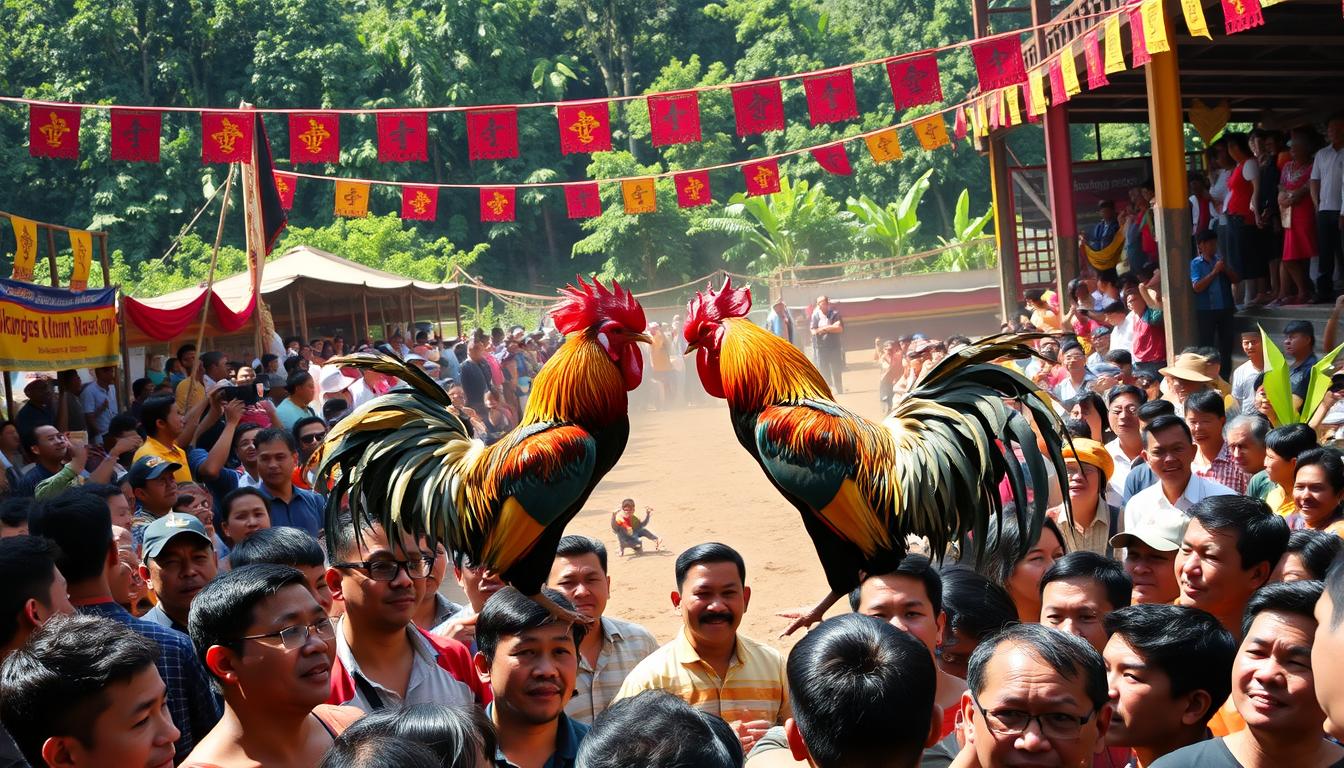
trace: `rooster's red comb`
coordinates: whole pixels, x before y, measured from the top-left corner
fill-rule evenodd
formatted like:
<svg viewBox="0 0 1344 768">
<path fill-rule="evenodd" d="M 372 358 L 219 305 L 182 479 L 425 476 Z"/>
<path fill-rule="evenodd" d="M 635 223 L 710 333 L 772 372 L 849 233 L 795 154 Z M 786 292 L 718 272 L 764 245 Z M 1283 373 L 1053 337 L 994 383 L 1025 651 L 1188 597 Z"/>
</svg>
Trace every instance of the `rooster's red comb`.
<svg viewBox="0 0 1344 768">
<path fill-rule="evenodd" d="M 732 288 L 731 277 L 726 277 L 722 289 L 715 291 L 710 283 L 704 292 L 699 292 L 688 302 L 687 317 L 684 329 L 684 336 L 690 342 L 699 337 L 701 326 L 706 323 L 721 323 L 724 319 L 747 316 L 753 302 L 749 288 Z"/>
<path fill-rule="evenodd" d="M 643 332 L 647 326 L 643 308 L 631 293 L 613 279 L 610 290 L 594 277 L 590 285 L 580 276 L 576 276 L 577 287 L 570 285 L 560 290 L 563 299 L 550 311 L 558 331 L 565 334 L 589 328 L 605 320 L 615 320 L 634 332 Z"/>
</svg>

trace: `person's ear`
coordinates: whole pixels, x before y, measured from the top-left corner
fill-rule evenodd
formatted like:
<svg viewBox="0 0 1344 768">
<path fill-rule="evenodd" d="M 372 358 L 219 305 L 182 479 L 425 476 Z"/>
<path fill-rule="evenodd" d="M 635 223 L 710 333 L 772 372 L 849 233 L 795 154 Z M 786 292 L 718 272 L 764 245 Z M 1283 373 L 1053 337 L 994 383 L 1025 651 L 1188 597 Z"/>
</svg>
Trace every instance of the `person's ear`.
<svg viewBox="0 0 1344 768">
<path fill-rule="evenodd" d="M 1097 732 L 1097 738 L 1094 750 L 1095 754 L 1101 754 L 1106 750 L 1107 746 L 1105 738 L 1110 726 L 1114 711 L 1113 705 L 1108 701 L 1096 714 Z"/>
<path fill-rule="evenodd" d="M 71 752 L 72 742 L 76 741 L 73 736 L 54 736 L 48 738 L 41 747 L 41 755 L 46 765 L 52 768 L 75 768 L 79 762 Z M 77 742 L 74 743 L 77 749 Z"/>
<path fill-rule="evenodd" d="M 940 641 L 945 635 L 947 616 L 945 611 L 940 610 L 937 614 L 936 620 L 937 636 Z"/>
<path fill-rule="evenodd" d="M 150 572 L 146 564 L 140 564 L 137 568 L 140 578 L 147 583 L 150 581 Z"/>
<path fill-rule="evenodd" d="M 206 650 L 205 663 L 208 670 L 225 683 L 237 683 L 238 677 L 235 668 L 235 657 L 231 650 L 219 645 L 215 645 Z"/>
<path fill-rule="evenodd" d="M 34 629 L 43 625 L 52 613 L 35 598 L 30 598 L 23 604 L 20 614 L 21 619 L 29 624 Z"/>
<path fill-rule="evenodd" d="M 804 742 L 802 734 L 793 718 L 788 718 L 784 725 L 786 738 L 791 754 L 795 761 L 810 764 L 810 754 Z"/>
<path fill-rule="evenodd" d="M 1205 721 L 1212 710 L 1220 706 L 1220 702 L 1214 702 L 1208 692 L 1202 689 L 1197 689 L 1185 695 L 1185 709 L 1181 712 L 1180 719 L 1182 725 L 1191 726 L 1197 725 Z"/>
<path fill-rule="evenodd" d="M 324 578 L 328 587 L 332 594 L 334 601 L 343 601 L 342 579 L 339 570 L 335 568 L 328 568 L 324 574 Z"/>
<path fill-rule="evenodd" d="M 964 742 L 968 745 L 973 744 L 975 740 L 975 730 L 973 726 L 976 707 L 970 690 L 963 692 L 959 706 L 961 710 L 962 716 Z"/>
<path fill-rule="evenodd" d="M 673 608 L 680 609 L 681 597 L 679 591 L 672 591 L 670 594 L 670 598 Z"/>
<path fill-rule="evenodd" d="M 483 652 L 477 651 L 473 657 L 472 661 L 476 672 L 481 681 L 488 685 L 491 681 L 491 661 L 487 658 Z"/>
<path fill-rule="evenodd" d="M 743 590 L 744 612 L 748 608 L 751 597 L 751 588 L 744 585 Z"/>
<path fill-rule="evenodd" d="M 933 709 L 929 711 L 929 732 L 924 738 L 924 748 L 927 749 L 942 740 L 943 736 L 943 708 L 934 703 Z"/>
<path fill-rule="evenodd" d="M 1267 584 L 1273 568 L 1273 564 L 1266 562 L 1262 562 L 1250 569 L 1249 576 L 1256 589 L 1262 587 Z"/>
</svg>

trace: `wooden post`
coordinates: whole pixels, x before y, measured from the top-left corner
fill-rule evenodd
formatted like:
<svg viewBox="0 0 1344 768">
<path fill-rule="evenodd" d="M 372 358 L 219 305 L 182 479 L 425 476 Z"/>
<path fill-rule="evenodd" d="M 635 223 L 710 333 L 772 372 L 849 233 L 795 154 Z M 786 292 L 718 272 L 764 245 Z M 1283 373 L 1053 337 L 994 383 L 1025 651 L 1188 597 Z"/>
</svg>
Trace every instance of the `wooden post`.
<svg viewBox="0 0 1344 768">
<path fill-rule="evenodd" d="M 1174 47 L 1171 51 L 1154 54 L 1145 69 L 1155 186 L 1154 220 L 1159 248 L 1164 324 L 1169 361 L 1175 352 L 1195 342 L 1194 313 L 1194 297 L 1190 279 L 1192 218 L 1188 200 L 1187 171 L 1184 150 L 1184 135 L 1178 59 Z M 1169 16 L 1166 21 L 1168 36 L 1175 32 Z"/>
<path fill-rule="evenodd" d="M 352 304 L 350 313 L 351 327 L 347 344 L 349 347 L 353 348 L 358 338 L 358 325 L 356 312 Z"/>
<path fill-rule="evenodd" d="M 1008 152 L 1005 139 L 1001 137 L 990 137 L 988 144 L 992 200 L 995 213 L 994 222 L 994 233 L 998 255 L 998 267 L 1000 283 L 1002 322 L 1012 323 L 1022 298 L 1021 278 L 1017 236 L 1016 219 L 1008 160 Z"/>
<path fill-rule="evenodd" d="M 289 308 L 289 313 L 291 336 L 295 336 L 299 335 L 298 314 L 295 308 L 294 295 L 298 289 L 295 286 L 294 290 L 287 291 L 287 296 Z"/>
<path fill-rule="evenodd" d="M 368 340 L 371 343 L 373 339 L 370 325 L 369 312 L 367 298 L 367 286 L 361 286 L 361 298 L 363 310 L 364 330 L 363 338 Z"/>
<path fill-rule="evenodd" d="M 13 392 L 11 377 L 9 371 L 0 372 L 4 380 L 4 389 L 6 401 L 6 408 L 7 418 L 12 421 L 15 416 L 15 412 Z"/>
<path fill-rule="evenodd" d="M 299 318 L 299 324 L 301 339 L 301 344 L 306 344 L 310 343 L 307 313 L 305 295 L 300 283 L 296 283 Z"/>
<path fill-rule="evenodd" d="M 110 265 L 108 251 L 108 236 L 106 232 L 96 233 L 98 237 L 100 256 L 100 262 L 103 276 L 104 286 L 106 287 L 110 285 Z"/>
<path fill-rule="evenodd" d="M 118 408 L 123 412 L 127 409 L 130 397 L 131 383 L 129 349 L 127 341 L 124 302 L 118 300 L 117 304 L 118 318 L 118 324 L 121 330 L 119 335 L 120 349 L 122 360 L 122 386 L 118 391 Z M 119 284 L 116 288 L 116 293 L 121 294 L 121 288 Z"/>
<path fill-rule="evenodd" d="M 460 340 L 463 334 L 460 300 L 460 288 L 453 292 L 453 310 L 457 336 Z"/>
<path fill-rule="evenodd" d="M 390 329 L 388 325 L 385 304 L 381 293 L 378 297 L 380 320 L 382 327 L 382 334 L 383 340 L 388 340 L 390 337 Z"/>
<path fill-rule="evenodd" d="M 1047 186 L 1050 209 L 1051 231 L 1055 246 L 1057 291 L 1062 301 L 1072 302 L 1066 291 L 1067 284 L 1078 275 L 1077 223 L 1073 197 L 1072 160 L 1067 105 L 1047 106 L 1043 120 L 1045 136 Z M 1052 3 L 1048 0 L 1033 0 L 1031 7 L 1032 24 L 1037 27 L 1035 39 L 1039 60 L 1044 60 L 1050 54 L 1045 29 L 1053 15 Z"/>
<path fill-rule="evenodd" d="M 442 339 L 444 332 L 441 302 L 437 297 L 434 302 L 436 319 L 436 336 L 441 339 Z"/>
<path fill-rule="evenodd" d="M 55 240 L 54 231 L 49 225 L 46 229 L 46 236 L 48 248 L 48 257 L 50 277 L 50 283 L 52 287 L 59 287 L 59 278 L 57 269 L 56 254 L 56 245 Z"/>
</svg>

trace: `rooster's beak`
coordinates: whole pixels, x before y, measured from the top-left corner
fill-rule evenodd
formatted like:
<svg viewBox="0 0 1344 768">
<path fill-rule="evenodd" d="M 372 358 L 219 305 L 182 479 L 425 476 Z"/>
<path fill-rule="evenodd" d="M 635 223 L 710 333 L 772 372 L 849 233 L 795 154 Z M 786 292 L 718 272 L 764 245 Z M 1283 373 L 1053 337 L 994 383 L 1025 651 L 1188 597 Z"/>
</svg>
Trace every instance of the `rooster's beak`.
<svg viewBox="0 0 1344 768">
<path fill-rule="evenodd" d="M 688 343 L 683 356 L 689 356 L 701 348 L 701 342 L 697 340 Z"/>
<path fill-rule="evenodd" d="M 635 342 L 641 342 L 650 345 L 654 344 L 651 336 L 645 333 L 635 333 L 630 335 L 630 339 Z"/>
</svg>

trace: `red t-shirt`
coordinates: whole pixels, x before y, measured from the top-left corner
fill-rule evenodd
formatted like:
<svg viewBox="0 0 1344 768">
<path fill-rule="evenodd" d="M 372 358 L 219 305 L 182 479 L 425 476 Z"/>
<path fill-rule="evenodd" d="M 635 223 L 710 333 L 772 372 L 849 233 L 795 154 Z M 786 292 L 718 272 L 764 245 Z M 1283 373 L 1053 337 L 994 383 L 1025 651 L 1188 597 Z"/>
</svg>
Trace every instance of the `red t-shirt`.
<svg viewBox="0 0 1344 768">
<path fill-rule="evenodd" d="M 1132 350 L 1134 362 L 1140 363 L 1165 362 L 1167 357 L 1163 324 L 1163 312 L 1150 306 L 1141 316 L 1134 316 Z"/>
</svg>

